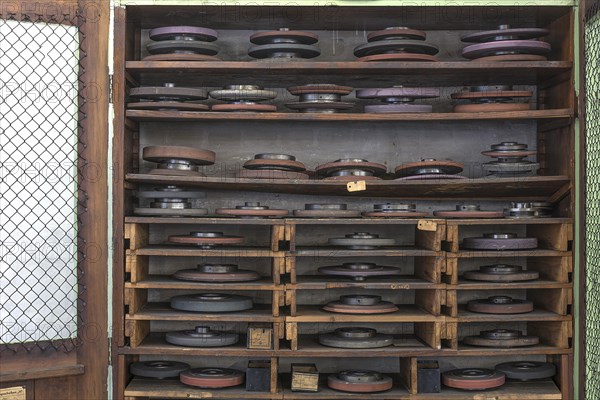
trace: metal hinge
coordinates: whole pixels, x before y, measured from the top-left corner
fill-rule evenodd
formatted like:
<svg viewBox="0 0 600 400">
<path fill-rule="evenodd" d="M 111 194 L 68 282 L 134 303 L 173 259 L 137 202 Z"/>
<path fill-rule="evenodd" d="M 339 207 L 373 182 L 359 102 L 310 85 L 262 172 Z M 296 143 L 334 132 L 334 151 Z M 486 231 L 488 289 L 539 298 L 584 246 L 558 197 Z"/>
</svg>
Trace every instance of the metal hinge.
<svg viewBox="0 0 600 400">
<path fill-rule="evenodd" d="M 113 74 L 109 74 L 108 76 L 109 80 L 109 104 L 113 104 Z"/>
</svg>

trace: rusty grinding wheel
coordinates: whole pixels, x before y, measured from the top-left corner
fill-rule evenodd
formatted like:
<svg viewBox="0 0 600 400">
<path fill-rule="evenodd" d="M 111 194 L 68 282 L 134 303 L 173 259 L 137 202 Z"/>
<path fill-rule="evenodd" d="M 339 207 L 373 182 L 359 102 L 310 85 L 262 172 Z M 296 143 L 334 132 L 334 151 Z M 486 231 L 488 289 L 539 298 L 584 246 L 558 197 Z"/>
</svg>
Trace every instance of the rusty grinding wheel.
<svg viewBox="0 0 600 400">
<path fill-rule="evenodd" d="M 244 382 L 245 374 L 241 371 L 233 369 L 221 368 L 194 368 L 180 374 L 180 379 L 181 383 L 191 386 L 210 389 L 216 389 L 230 387 L 239 385 Z"/>
<path fill-rule="evenodd" d="M 166 342 L 179 346 L 194 347 L 222 347 L 236 344 L 239 340 L 239 335 L 235 333 L 215 331 L 211 330 L 208 326 L 196 326 L 194 330 L 188 330 L 171 332 L 167 332 L 165 338 Z"/>
<path fill-rule="evenodd" d="M 495 366 L 495 370 L 496 370 L 505 374 L 507 379 L 523 381 L 526 381 L 551 378 L 556 374 L 556 366 L 552 363 L 532 361 L 515 361 L 513 362 L 508 362 L 499 364 Z"/>
<path fill-rule="evenodd" d="M 393 303 L 381 300 L 381 296 L 371 295 L 342 295 L 339 300 L 330 302 L 323 306 L 323 310 L 329 312 L 351 314 L 379 314 L 396 312 L 400 309 Z"/>
<path fill-rule="evenodd" d="M 492 265 L 480 266 L 478 270 L 468 271 L 464 273 L 464 278 L 469 280 L 489 282 L 514 282 L 534 280 L 539 279 L 539 272 L 531 270 L 523 270 L 522 266 L 517 265 L 497 264 Z"/>
<path fill-rule="evenodd" d="M 294 210 L 293 212 L 294 216 L 298 217 L 319 218 L 345 218 L 360 217 L 360 210 L 348 210 L 346 204 L 333 204 L 311 203 L 305 204 L 305 210 Z"/>
<path fill-rule="evenodd" d="M 416 211 L 416 204 L 394 203 L 385 203 L 383 204 L 373 204 L 373 211 L 366 211 L 361 214 L 365 217 L 396 218 L 410 218 L 423 217 L 429 214 L 426 212 Z"/>
<path fill-rule="evenodd" d="M 148 51 L 151 55 L 192 55 L 215 56 L 219 51 L 219 47 L 213 43 L 218 37 L 217 32 L 209 28 L 189 26 L 167 26 L 150 30 L 149 37 L 153 42 L 148 43 L 146 47 Z M 157 61 L 156 59 L 149 60 L 145 58 L 146 61 Z M 161 57 L 159 61 L 167 61 Z"/>
<path fill-rule="evenodd" d="M 495 388 L 502 386 L 505 382 L 505 377 L 504 373 L 490 369 L 482 368 L 467 368 L 448 371 L 442 374 L 442 383 L 447 386 L 452 388 L 466 390 L 483 390 Z"/>
<path fill-rule="evenodd" d="M 271 209 L 267 206 L 261 205 L 260 202 L 245 202 L 244 205 L 239 205 L 234 208 L 222 208 L 216 209 L 216 214 L 232 217 L 247 218 L 258 218 L 281 217 L 286 216 L 290 213 L 286 210 L 276 209 Z"/>
<path fill-rule="evenodd" d="M 237 265 L 233 264 L 211 264 L 206 263 L 198 265 L 197 269 L 180 270 L 173 274 L 173 278 L 181 280 L 189 281 L 223 283 L 232 282 L 242 282 L 258 280 L 262 277 L 255 271 L 239 269 Z"/>
<path fill-rule="evenodd" d="M 476 43 L 465 47 L 462 51 L 462 56 L 469 59 L 478 60 L 485 59 L 485 61 L 533 61 L 546 60 L 545 55 L 549 53 L 551 49 L 551 44 L 541 41 L 535 39 L 548 35 L 549 31 L 545 29 L 537 28 L 513 28 L 509 25 L 500 25 L 497 29 L 493 30 L 478 32 L 465 35 L 460 39 L 464 42 Z"/>
<path fill-rule="evenodd" d="M 439 89 L 433 88 L 424 88 L 395 86 L 390 88 L 366 89 L 361 89 L 356 91 L 356 97 L 363 99 L 378 99 L 384 104 L 372 105 L 365 105 L 364 109 L 365 113 L 427 113 L 432 112 L 432 105 L 414 104 L 414 99 L 433 98 L 439 97 Z"/>
<path fill-rule="evenodd" d="M 452 100 L 465 101 L 469 103 L 453 105 L 453 112 L 497 112 L 530 110 L 529 103 L 521 103 L 512 101 L 515 99 L 527 99 L 531 97 L 534 92 L 523 90 L 513 90 L 511 85 L 499 85 L 493 86 L 488 85 L 484 86 L 473 86 L 467 91 L 459 92 L 451 94 Z"/>
<path fill-rule="evenodd" d="M 350 181 L 359 179 L 360 180 L 369 180 L 376 179 L 387 172 L 387 167 L 382 164 L 371 162 L 365 159 L 355 158 L 345 158 L 317 166 L 315 171 L 322 179 L 339 180 L 345 180 Z"/>
<path fill-rule="evenodd" d="M 353 87 L 342 86 L 331 84 L 309 84 L 302 86 L 289 87 L 288 90 L 292 95 L 299 96 L 299 102 L 286 103 L 285 106 L 291 109 L 301 112 L 326 113 L 333 113 L 352 108 L 355 103 L 345 102 L 341 102 L 341 96 L 351 94 Z"/>
<path fill-rule="evenodd" d="M 465 178 L 457 174 L 463 171 L 464 165 L 460 163 L 449 160 L 437 160 L 433 158 L 427 158 L 417 162 L 412 162 L 399 165 L 395 168 L 395 173 L 398 179 L 442 179 Z"/>
<path fill-rule="evenodd" d="M 149 146 L 144 147 L 142 156 L 144 160 L 158 163 L 157 168 L 150 171 L 150 174 L 161 175 L 188 176 L 204 176 L 200 171 L 200 166 L 205 165 L 212 165 L 215 161 L 215 153 L 209 150 L 199 149 L 189 147 L 177 146 Z"/>
<path fill-rule="evenodd" d="M 330 333 L 320 334 L 318 339 L 320 344 L 325 346 L 337 348 L 364 349 L 385 347 L 393 345 L 393 336 L 391 335 L 379 333 L 374 329 L 370 328 L 354 327 L 347 327 L 343 328 L 337 328 L 334 332 Z"/>
<path fill-rule="evenodd" d="M 319 272 L 325 275 L 343 276 L 348 277 L 355 281 L 364 281 L 369 277 L 400 275 L 401 269 L 397 267 L 389 266 L 379 266 L 374 263 L 362 262 L 352 262 L 350 263 L 344 263 L 341 265 L 321 267 L 317 269 Z"/>
<path fill-rule="evenodd" d="M 496 329 L 492 330 L 481 331 L 478 336 L 468 336 L 464 338 L 463 343 L 469 345 L 483 347 L 504 348 L 508 348 L 530 346 L 537 345 L 539 342 L 539 338 L 535 336 L 524 336 L 520 330 Z"/>
<path fill-rule="evenodd" d="M 393 382 L 391 377 L 383 375 L 378 372 L 369 370 L 346 370 L 338 373 L 329 375 L 327 383 L 330 388 L 344 392 L 359 393 L 370 393 L 386 391 L 393 387 Z"/>
<path fill-rule="evenodd" d="M 130 371 L 132 375 L 148 378 L 161 379 L 178 378 L 181 373 L 189 369 L 190 365 L 182 362 L 168 361 L 161 361 L 153 361 L 135 362 L 130 365 Z"/>
<path fill-rule="evenodd" d="M 194 208 L 190 200 L 205 197 L 205 192 L 191 191 L 172 185 L 167 186 L 148 191 L 138 191 L 135 195 L 140 199 L 152 199 L 148 207 L 138 207 L 134 208 L 133 213 L 137 215 L 146 216 L 159 216 L 194 217 L 206 215 L 208 211 L 204 208 Z"/>
<path fill-rule="evenodd" d="M 472 312 L 494 314 L 518 314 L 531 312 L 534 308 L 532 301 L 515 299 L 509 296 L 492 296 L 486 299 L 480 299 L 469 301 L 466 309 Z"/>
<path fill-rule="evenodd" d="M 202 293 L 204 294 L 186 295 L 182 295 L 171 298 L 170 303 L 171 308 L 178 310 L 205 313 L 213 313 L 232 312 L 250 310 L 253 306 L 253 302 L 251 298 L 246 296 L 217 293 Z"/>
<path fill-rule="evenodd" d="M 352 250 L 369 250 L 376 249 L 383 246 L 392 246 L 396 244 L 396 240 L 392 238 L 380 238 L 378 234 L 374 234 L 366 232 L 356 232 L 352 234 L 347 234 L 342 238 L 332 238 L 328 239 L 328 244 L 335 246 L 343 246 Z"/>
<path fill-rule="evenodd" d="M 250 36 L 250 42 L 255 44 L 248 49 L 248 55 L 254 58 L 277 61 L 282 61 L 287 60 L 291 61 L 315 58 L 321 54 L 319 47 L 315 44 L 319 39 L 317 35 L 309 32 L 291 30 L 287 28 L 281 28 L 277 30 L 256 33 Z"/>
<path fill-rule="evenodd" d="M 463 241 L 463 246 L 466 249 L 481 250 L 517 250 L 536 249 L 538 245 L 537 238 L 520 238 L 514 233 L 487 233 L 480 237 L 475 237 L 465 238 Z"/>
<path fill-rule="evenodd" d="M 211 107 L 213 111 L 251 112 L 271 112 L 276 111 L 276 106 L 268 104 L 258 104 L 258 103 L 276 98 L 277 94 L 275 91 L 265 90 L 261 86 L 255 85 L 229 85 L 218 90 L 214 90 L 209 92 L 211 98 L 224 101 L 227 104 L 218 104 Z"/>
<path fill-rule="evenodd" d="M 173 83 L 166 83 L 162 86 L 144 86 L 131 89 L 129 95 L 130 98 L 139 100 L 136 102 L 131 102 L 127 104 L 128 109 L 147 110 L 168 110 L 191 111 L 206 111 L 210 108 L 204 104 L 198 103 L 199 100 L 205 100 L 207 96 L 204 90 L 195 88 L 178 87 Z"/>
<path fill-rule="evenodd" d="M 460 205 L 457 205 L 455 210 L 438 210 L 433 212 L 433 216 L 444 218 L 500 218 L 504 217 L 504 212 L 500 210 L 501 211 L 488 211 L 480 209 L 480 205 L 476 204 L 464 204 Z"/>
<path fill-rule="evenodd" d="M 358 61 L 437 61 L 437 59 L 433 56 L 439 52 L 438 47 L 425 41 L 426 37 L 425 32 L 420 31 L 404 27 L 389 27 L 383 30 L 372 32 L 367 36 L 367 43 L 355 47 L 354 51 L 354 55 L 358 57 Z M 372 58 L 377 56 L 377 60 Z"/>
<path fill-rule="evenodd" d="M 196 245 L 203 249 L 212 249 L 216 246 L 223 245 L 232 245 L 244 243 L 244 237 L 238 236 L 229 236 L 225 235 L 221 232 L 192 232 L 188 235 L 172 235 L 168 237 L 168 241 L 172 243 Z"/>
<path fill-rule="evenodd" d="M 501 177 L 512 176 L 525 176 L 534 175 L 541 165 L 536 162 L 525 160 L 526 157 L 536 155 L 536 151 L 532 150 L 527 150 L 528 145 L 515 142 L 503 142 L 491 146 L 491 151 L 482 152 L 483 155 L 491 157 L 496 160 L 483 164 L 483 168 L 488 174 Z"/>
</svg>

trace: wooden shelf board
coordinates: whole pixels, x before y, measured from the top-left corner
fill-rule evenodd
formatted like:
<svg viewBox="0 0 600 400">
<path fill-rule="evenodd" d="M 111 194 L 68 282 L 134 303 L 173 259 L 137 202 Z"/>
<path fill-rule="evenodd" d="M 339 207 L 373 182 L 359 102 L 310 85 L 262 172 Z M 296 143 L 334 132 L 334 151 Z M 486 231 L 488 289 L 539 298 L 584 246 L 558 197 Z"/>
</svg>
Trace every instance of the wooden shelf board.
<svg viewBox="0 0 600 400">
<path fill-rule="evenodd" d="M 359 399 L 364 400 L 365 398 L 372 399 L 409 399 L 413 398 L 405 388 L 397 386 L 385 392 L 364 394 L 365 393 L 351 393 L 338 391 L 328 388 L 325 381 L 319 384 L 319 392 L 292 392 L 289 388 L 284 389 L 284 399 Z"/>
<path fill-rule="evenodd" d="M 546 200 L 569 182 L 569 178 L 565 176 L 541 176 L 516 178 L 492 178 L 408 181 L 394 180 L 368 181 L 364 191 L 348 192 L 346 183 L 320 180 L 295 180 L 291 179 L 271 180 L 212 177 L 186 177 L 128 173 L 125 180 L 134 183 L 161 184 L 168 184 L 198 187 L 217 190 L 255 191 L 260 192 L 320 195 L 328 195 L 368 197 L 400 197 L 404 199 L 415 199 L 430 198 L 451 200 L 456 199 L 496 199 L 500 198 L 513 199 L 517 197 L 523 200 Z"/>
<path fill-rule="evenodd" d="M 541 345 L 513 348 L 485 348 L 467 345 L 459 343 L 458 350 L 443 349 L 443 353 L 454 353 L 458 356 L 488 356 L 527 355 L 534 355 L 541 354 L 545 355 L 552 354 L 568 354 L 572 353 L 572 349 L 559 348 L 557 347 L 540 344 Z"/>
<path fill-rule="evenodd" d="M 202 257 L 279 257 L 283 255 L 264 248 L 256 247 L 245 247 L 225 246 L 217 247 L 208 250 L 190 246 L 168 245 L 149 245 L 135 250 L 135 255 L 162 256 L 179 256 Z"/>
<path fill-rule="evenodd" d="M 453 253 L 447 252 L 448 258 L 504 258 L 533 257 L 563 257 L 572 256 L 571 251 L 562 251 L 542 249 L 522 250 L 503 250 L 493 251 L 495 250 L 486 251 L 470 250 L 461 248 L 458 253 Z"/>
<path fill-rule="evenodd" d="M 290 251 L 286 253 L 291 256 L 304 257 L 343 257 L 382 256 L 408 257 L 429 256 L 442 256 L 442 251 L 438 252 L 409 246 L 399 247 L 388 247 L 371 250 L 356 250 L 346 249 L 342 247 L 324 246 L 313 247 L 306 246 L 308 247 L 297 247 L 295 251 Z"/>
<path fill-rule="evenodd" d="M 426 400 L 471 400 L 493 399 L 496 400 L 558 400 L 562 399 L 561 392 L 552 380 L 545 380 L 543 381 L 515 382 L 507 382 L 499 388 L 482 391 L 468 391 L 453 389 L 443 386 L 441 393 L 431 394 L 420 394 L 413 399 Z"/>
<path fill-rule="evenodd" d="M 311 322 L 359 322 L 364 323 L 368 322 L 372 323 L 385 322 L 428 322 L 443 321 L 445 316 L 435 316 L 424 311 L 413 305 L 398 305 L 399 311 L 393 313 L 381 314 L 353 314 L 331 313 L 322 310 L 322 306 L 318 305 L 297 305 L 297 316 L 286 316 L 286 322 L 296 322 L 300 323 Z"/>
<path fill-rule="evenodd" d="M 444 219 L 427 217 L 419 218 L 380 218 L 358 217 L 356 218 L 285 218 L 286 224 L 295 225 L 372 225 L 416 225 L 421 221 L 425 220 L 436 223 L 442 224 L 446 221 Z"/>
<path fill-rule="evenodd" d="M 520 314 L 507 314 L 509 315 L 476 313 L 467 311 L 464 305 L 459 305 L 458 315 L 456 318 L 458 322 L 503 322 L 526 321 L 567 321 L 572 319 L 572 315 L 560 315 L 550 311 L 535 309 L 532 312 Z"/>
<path fill-rule="evenodd" d="M 201 321 L 256 322 L 282 322 L 284 317 L 273 317 L 271 305 L 255 304 L 253 309 L 239 312 L 221 313 L 201 313 L 176 310 L 172 309 L 168 303 L 146 303 L 136 314 L 126 314 L 126 320 L 167 321 Z"/>
<path fill-rule="evenodd" d="M 510 289 L 540 289 L 563 288 L 568 288 L 572 287 L 572 283 L 565 282 L 561 282 L 539 279 L 534 281 L 514 282 L 483 282 L 471 281 L 460 278 L 457 285 L 448 285 L 446 289 L 471 290 L 487 290 Z"/>
<path fill-rule="evenodd" d="M 263 278 L 259 280 L 249 282 L 213 283 L 186 281 L 175 279 L 168 275 L 149 275 L 140 281 L 134 283 L 130 282 L 125 282 L 125 288 L 136 289 L 170 289 L 193 290 L 233 290 L 246 291 L 250 290 L 259 291 L 280 291 L 284 290 L 284 286 L 273 283 L 271 279 L 267 278 Z"/>
<path fill-rule="evenodd" d="M 368 278 L 364 281 L 353 281 L 348 278 L 324 275 L 298 275 L 296 283 L 287 283 L 285 288 L 292 289 L 304 289 L 319 290 L 328 289 L 351 288 L 378 289 L 382 290 L 389 289 L 395 290 L 400 289 L 412 290 L 413 289 L 445 289 L 447 285 L 442 283 L 438 284 L 429 282 L 423 279 L 408 275 L 391 276 L 383 278 L 379 277 Z"/>
<path fill-rule="evenodd" d="M 196 224 L 237 225 L 284 225 L 284 219 L 280 218 L 256 219 L 230 218 L 224 218 L 208 216 L 206 217 L 196 217 L 192 218 L 186 217 L 150 217 L 128 216 L 125 219 L 125 223 L 158 224 L 176 224 L 180 225 L 187 224 Z"/>
<path fill-rule="evenodd" d="M 446 225 L 519 225 L 558 224 L 573 223 L 573 219 L 569 218 L 542 218 L 520 219 L 501 218 L 499 219 L 446 219 Z"/>
</svg>

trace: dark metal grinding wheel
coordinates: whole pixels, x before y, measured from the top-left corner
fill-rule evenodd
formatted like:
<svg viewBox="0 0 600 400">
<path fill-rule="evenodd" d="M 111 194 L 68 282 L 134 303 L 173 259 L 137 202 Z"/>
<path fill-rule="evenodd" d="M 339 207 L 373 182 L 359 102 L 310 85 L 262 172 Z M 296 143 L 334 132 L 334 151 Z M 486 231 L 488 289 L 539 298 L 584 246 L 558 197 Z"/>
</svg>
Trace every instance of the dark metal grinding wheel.
<svg viewBox="0 0 600 400">
<path fill-rule="evenodd" d="M 549 202 L 532 202 L 531 205 L 534 208 L 536 217 L 545 218 L 547 218 L 552 217 L 553 211 L 553 204 Z"/>
<path fill-rule="evenodd" d="M 421 212 L 416 210 L 416 204 L 394 203 L 385 203 L 383 204 L 374 204 L 373 211 L 364 212 L 361 214 L 365 217 L 372 217 L 395 218 L 413 218 L 426 216 L 429 214 L 426 212 Z"/>
<path fill-rule="evenodd" d="M 275 209 L 271 209 L 267 206 L 260 205 L 260 202 L 245 202 L 244 205 L 239 205 L 234 208 L 222 208 L 216 209 L 216 214 L 234 217 L 247 218 L 259 218 L 280 217 L 288 215 L 288 210 Z"/>
<path fill-rule="evenodd" d="M 505 210 L 506 217 L 513 219 L 526 219 L 537 218 L 540 216 L 536 212 L 536 210 L 530 202 L 512 202 L 511 207 Z"/>
<path fill-rule="evenodd" d="M 418 88 L 414 87 L 410 88 L 401 86 L 395 86 L 390 88 L 368 89 L 361 89 L 356 91 L 356 97 L 364 99 L 380 99 L 385 104 L 375 105 L 365 105 L 365 113 L 405 113 L 416 112 L 420 113 L 427 112 L 432 112 L 432 105 L 414 104 L 414 99 L 431 98 L 439 97 L 439 90 L 435 88 Z"/>
<path fill-rule="evenodd" d="M 148 378 L 163 379 L 179 377 L 180 373 L 184 372 L 190 368 L 189 364 L 181 362 L 169 361 L 146 361 L 142 362 L 135 362 L 130 365 L 130 371 L 132 375 Z"/>
<path fill-rule="evenodd" d="M 455 100 L 464 100 L 470 102 L 466 104 L 456 104 L 453 108 L 453 112 L 494 112 L 530 110 L 529 103 L 518 103 L 513 101 L 514 99 L 525 98 L 531 98 L 533 91 L 513 90 L 510 85 L 502 85 L 500 86 L 472 86 L 469 91 L 458 92 L 451 94 L 451 98 Z"/>
<path fill-rule="evenodd" d="M 379 333 L 374 329 L 370 328 L 354 327 L 347 328 L 338 328 L 332 333 L 319 334 L 319 343 L 325 346 L 339 348 L 345 348 L 362 349 L 386 347 L 393 344 L 393 336 Z"/>
<path fill-rule="evenodd" d="M 209 106 L 201 103 L 170 101 L 145 101 L 141 102 L 127 103 L 127 109 L 140 110 L 165 110 L 188 111 L 205 111 L 209 110 Z"/>
<path fill-rule="evenodd" d="M 216 31 L 208 28 L 191 26 L 167 26 L 153 29 L 149 31 L 149 38 L 155 41 L 146 45 L 147 49 L 151 56 L 145 57 L 144 61 L 221 61 L 213 56 L 218 53 L 219 49 L 217 45 L 212 43 L 217 39 L 218 35 Z"/>
<path fill-rule="evenodd" d="M 387 168 L 385 165 L 358 158 L 345 158 L 317 166 L 315 171 L 319 176 L 326 177 L 340 177 L 347 176 L 356 177 L 373 176 L 371 175 L 379 176 L 387 172 Z M 363 172 L 365 174 L 360 174 L 359 172 Z"/>
<path fill-rule="evenodd" d="M 423 31 L 407 28 L 409 27 L 388 27 L 382 30 L 370 32 L 367 36 L 368 42 L 373 42 L 381 40 L 403 39 L 422 40 L 426 40 L 426 33 Z"/>
<path fill-rule="evenodd" d="M 180 381 L 184 384 L 197 387 L 215 389 L 236 386 L 241 384 L 244 382 L 245 374 L 241 371 L 233 369 L 221 368 L 193 368 L 180 374 Z"/>
<path fill-rule="evenodd" d="M 369 393 L 385 391 L 391 389 L 393 386 L 393 382 L 391 377 L 379 373 L 375 371 L 365 370 L 346 370 L 334 375 L 334 374 L 328 376 L 328 386 L 333 389 L 346 392 L 361 393 Z"/>
<path fill-rule="evenodd" d="M 440 179 L 445 179 L 449 176 L 452 176 L 463 171 L 464 165 L 460 163 L 449 160 L 437 160 L 433 158 L 428 158 L 426 159 L 422 159 L 418 162 L 412 162 L 399 165 L 395 168 L 395 173 L 397 177 L 406 178 L 418 177 L 420 178 L 432 176 L 437 177 Z"/>
<path fill-rule="evenodd" d="M 162 175 L 203 176 L 198 166 L 207 165 L 212 165 L 215 161 L 215 153 L 209 150 L 190 148 L 192 147 L 174 146 L 148 146 L 143 149 L 143 159 L 147 161 L 158 163 L 157 168 L 150 171 L 150 174 Z"/>
<path fill-rule="evenodd" d="M 396 240 L 392 238 L 380 238 L 378 234 L 373 234 L 366 232 L 358 232 L 351 234 L 347 234 L 342 238 L 329 238 L 328 243 L 334 246 L 343 246 L 349 249 L 356 250 L 365 250 L 376 249 L 383 246 L 392 246 L 396 244 Z"/>
<path fill-rule="evenodd" d="M 551 44 L 541 41 L 533 40 L 545 36 L 549 33 L 547 29 L 533 28 L 511 28 L 510 25 L 500 25 L 497 29 L 493 30 L 478 32 L 465 35 L 460 39 L 464 42 L 478 43 L 464 47 L 462 53 L 463 57 L 470 59 L 488 58 L 488 61 L 500 61 L 504 59 L 489 59 L 492 57 L 502 57 L 511 56 L 510 61 L 531 61 L 530 56 L 542 56 L 549 53 L 551 49 Z"/>
<path fill-rule="evenodd" d="M 464 204 L 460 205 L 457 205 L 455 210 L 438 210 L 433 212 L 434 216 L 445 218 L 501 218 L 505 215 L 503 211 L 486 211 L 480 209 L 480 205 L 476 204 Z"/>
<path fill-rule="evenodd" d="M 246 161 L 243 166 L 245 169 L 254 170 L 271 170 L 288 171 L 299 172 L 307 170 L 304 164 L 296 160 L 295 156 L 286 154 L 270 153 L 262 153 L 260 154 L 256 154 L 253 159 Z"/>
<path fill-rule="evenodd" d="M 216 44 L 208 42 L 195 40 L 163 40 L 165 41 L 160 41 L 148 43 L 146 47 L 149 53 L 153 55 L 158 54 L 171 54 L 175 53 L 182 54 L 198 54 L 212 56 L 216 55 L 219 51 L 219 46 Z"/>
<path fill-rule="evenodd" d="M 344 263 L 341 265 L 321 267 L 317 269 L 319 272 L 326 275 L 346 276 L 356 281 L 364 281 L 367 277 L 382 276 L 399 275 L 401 272 L 400 268 L 389 266 L 379 266 L 374 263 L 358 262 L 353 262 L 351 263 Z"/>
<path fill-rule="evenodd" d="M 463 342 L 468 345 L 483 347 L 502 348 L 508 348 L 530 346 L 537 345 L 539 342 L 539 338 L 535 336 L 524 336 L 521 331 L 516 330 L 497 329 L 491 330 L 481 331 L 478 336 L 468 336 L 464 338 Z"/>
<path fill-rule="evenodd" d="M 508 362 L 499 364 L 495 366 L 496 370 L 505 374 L 507 379 L 526 381 L 551 378 L 556 374 L 556 366 L 552 363 L 532 361 L 515 361 L 513 362 Z"/>
<path fill-rule="evenodd" d="M 222 61 L 219 57 L 208 55 L 203 54 L 185 53 L 168 53 L 166 54 L 156 54 L 147 56 L 143 58 L 143 61 L 214 61 Z"/>
<path fill-rule="evenodd" d="M 407 28 L 408 27 L 390 27 L 383 30 L 372 32 L 367 37 L 368 43 L 357 46 L 354 50 L 354 55 L 361 58 L 376 55 L 419 54 L 433 56 L 439 52 L 438 47 L 425 42 L 426 36 L 425 32 Z"/>
<path fill-rule="evenodd" d="M 345 218 L 360 217 L 360 210 L 348 210 L 346 204 L 328 204 L 310 203 L 305 205 L 305 210 L 294 210 L 293 212 L 294 216 L 298 217 L 319 218 Z"/>
<path fill-rule="evenodd" d="M 208 326 L 196 326 L 194 330 L 189 330 L 170 332 L 166 333 L 165 339 L 168 343 L 180 346 L 193 347 L 222 347 L 232 345 L 239 341 L 239 335 L 235 333 L 215 331 L 211 330 Z"/>
<path fill-rule="evenodd" d="M 338 181 L 347 182 L 360 181 L 364 181 L 381 180 L 381 177 L 373 176 L 371 172 L 358 169 L 347 169 L 334 172 L 329 176 L 322 178 L 323 180 Z"/>
<path fill-rule="evenodd" d="M 277 170 L 246 170 L 248 169 L 236 172 L 236 177 L 244 179 L 280 179 L 303 180 L 307 180 L 311 177 L 306 173 L 302 172 L 298 172 Z"/>
<path fill-rule="evenodd" d="M 534 310 L 533 301 L 514 299 L 509 296 L 492 296 L 486 299 L 480 299 L 469 301 L 466 308 L 470 311 L 479 313 L 500 314 L 517 314 L 530 312 Z"/>
<path fill-rule="evenodd" d="M 505 377 L 504 373 L 490 369 L 482 368 L 467 368 L 448 371 L 442 374 L 442 383 L 447 386 L 453 388 L 465 390 L 483 390 L 495 388 L 502 386 L 505 382 Z"/>
<path fill-rule="evenodd" d="M 276 106 L 267 104 L 258 104 L 258 103 L 276 98 L 277 94 L 275 91 L 265 90 L 260 86 L 256 85 L 229 85 L 219 90 L 214 90 L 209 93 L 212 98 L 227 102 L 227 104 L 219 104 L 211 106 L 213 111 L 276 111 Z"/>
<path fill-rule="evenodd" d="M 497 55 L 481 57 L 470 61 L 477 62 L 492 62 L 515 61 L 547 61 L 547 57 L 542 55 L 524 54 L 506 54 L 502 55 Z"/>
<path fill-rule="evenodd" d="M 515 250 L 536 249 L 538 244 L 537 242 L 537 238 L 519 238 L 515 233 L 489 233 L 482 236 L 484 237 L 475 237 L 465 238 L 463 241 L 463 246 L 465 249 L 484 250 Z"/>
<path fill-rule="evenodd" d="M 523 270 L 521 266 L 517 265 L 495 264 L 494 265 L 480 266 L 479 270 L 466 271 L 463 278 L 471 280 L 489 282 L 517 282 L 522 281 L 535 280 L 539 278 L 539 272 L 531 270 Z"/>
<path fill-rule="evenodd" d="M 208 28 L 192 26 L 168 26 L 151 29 L 149 32 L 150 39 L 155 41 L 170 40 L 194 40 L 211 42 L 217 40 L 219 34 L 215 30 Z"/>
<path fill-rule="evenodd" d="M 318 36 L 309 32 L 291 30 L 287 28 L 280 28 L 279 30 L 256 33 L 250 36 L 250 42 L 255 44 L 248 49 L 248 55 L 254 58 L 262 59 L 285 60 L 310 59 L 320 55 L 320 48 L 314 44 L 318 42 Z"/>
<path fill-rule="evenodd" d="M 195 102 L 201 100 L 205 100 L 207 97 L 205 90 L 195 88 L 177 87 L 172 83 L 165 83 L 164 86 L 144 86 L 130 89 L 129 97 L 143 101 L 128 103 L 128 108 L 133 109 L 160 110 L 200 111 L 205 111 L 210 108 L 206 105 Z"/>
<path fill-rule="evenodd" d="M 350 87 L 331 84 L 309 84 L 302 86 L 289 87 L 288 91 L 293 95 L 299 96 L 299 102 L 285 103 L 286 107 L 303 112 L 328 113 L 333 113 L 353 107 L 354 103 L 346 102 L 341 102 L 341 96 L 350 94 L 354 90 Z"/>
<path fill-rule="evenodd" d="M 493 158 L 496 160 L 483 164 L 483 169 L 490 174 L 500 176 L 530 175 L 535 173 L 539 167 L 539 163 L 529 161 L 524 158 L 535 155 L 537 151 L 527 150 L 528 145 L 515 142 L 503 142 L 491 146 L 491 151 L 482 152 L 482 154 Z"/>
<path fill-rule="evenodd" d="M 178 216 L 193 217 L 206 215 L 208 211 L 204 208 L 193 208 L 190 199 L 205 198 L 205 192 L 191 191 L 172 185 L 170 185 L 149 191 L 138 191 L 135 196 L 141 199 L 149 198 L 153 200 L 148 207 L 138 207 L 134 208 L 134 214 L 144 216 Z"/>
<path fill-rule="evenodd" d="M 361 62 L 403 62 L 437 62 L 438 60 L 434 55 L 413 53 L 387 53 L 371 55 L 358 58 L 356 61 Z"/>
<path fill-rule="evenodd" d="M 208 282 L 220 283 L 233 282 L 242 282 L 258 280 L 262 277 L 255 271 L 239 269 L 237 265 L 233 264 L 209 264 L 206 263 L 198 265 L 198 269 L 190 269 L 177 271 L 172 277 L 176 279 L 189 281 Z"/>
<path fill-rule="evenodd" d="M 221 232 L 192 232 L 188 235 L 172 235 L 168 237 L 168 241 L 172 243 L 196 245 L 203 249 L 211 249 L 219 245 L 227 245 L 240 244 L 244 242 L 244 237 L 238 236 L 229 236 L 225 235 Z"/>
<path fill-rule="evenodd" d="M 327 303 L 323 308 L 324 311 L 349 314 L 379 314 L 395 312 L 399 310 L 395 304 L 385 301 L 381 301 L 381 296 L 369 295 L 344 295 L 338 300 Z"/>
<path fill-rule="evenodd" d="M 215 293 L 205 293 L 201 294 L 176 296 L 170 299 L 170 305 L 173 309 L 185 311 L 208 313 L 233 312 L 252 309 L 253 305 L 253 301 L 250 297 L 238 295 Z"/>
</svg>

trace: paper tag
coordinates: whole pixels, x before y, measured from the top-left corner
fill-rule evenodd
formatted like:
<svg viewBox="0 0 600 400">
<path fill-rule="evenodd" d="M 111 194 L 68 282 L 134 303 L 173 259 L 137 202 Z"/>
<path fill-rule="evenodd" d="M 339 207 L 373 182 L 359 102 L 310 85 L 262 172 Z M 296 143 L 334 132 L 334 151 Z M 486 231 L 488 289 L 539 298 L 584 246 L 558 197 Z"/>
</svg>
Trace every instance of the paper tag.
<svg viewBox="0 0 600 400">
<path fill-rule="evenodd" d="M 418 230 L 431 231 L 436 231 L 437 227 L 437 223 L 433 221 L 423 220 L 419 220 L 418 223 L 418 227 L 417 225 Z"/>
<path fill-rule="evenodd" d="M 21 386 L 16 386 L 18 387 L 12 387 L 8 388 L 0 389 L 0 400 L 26 400 L 26 388 Z"/>
<path fill-rule="evenodd" d="M 366 190 L 366 181 L 361 181 L 347 182 L 347 191 L 350 192 L 362 191 Z"/>
</svg>

